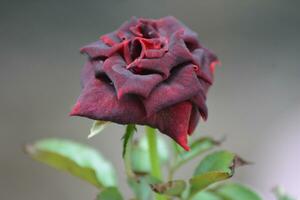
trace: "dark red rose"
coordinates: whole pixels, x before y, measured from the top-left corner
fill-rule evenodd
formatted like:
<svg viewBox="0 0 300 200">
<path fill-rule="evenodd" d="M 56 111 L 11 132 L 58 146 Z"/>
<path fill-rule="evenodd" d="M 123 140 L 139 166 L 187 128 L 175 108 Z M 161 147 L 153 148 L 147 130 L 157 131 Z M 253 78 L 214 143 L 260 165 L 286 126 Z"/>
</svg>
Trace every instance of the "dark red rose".
<svg viewBox="0 0 300 200">
<path fill-rule="evenodd" d="M 81 52 L 89 56 L 81 74 L 82 92 L 70 115 L 82 116 L 97 120 L 110 121 L 121 124 L 134 124 L 147 125 L 157 128 L 163 133 L 171 137 L 186 150 L 188 151 L 187 136 L 193 132 L 201 117 L 205 120 L 207 117 L 206 94 L 213 81 L 214 66 L 218 61 L 216 56 L 198 42 L 197 34 L 173 17 L 166 17 L 159 20 L 139 18 L 133 18 L 115 31 L 102 36 L 99 40 L 82 48 Z"/>
</svg>

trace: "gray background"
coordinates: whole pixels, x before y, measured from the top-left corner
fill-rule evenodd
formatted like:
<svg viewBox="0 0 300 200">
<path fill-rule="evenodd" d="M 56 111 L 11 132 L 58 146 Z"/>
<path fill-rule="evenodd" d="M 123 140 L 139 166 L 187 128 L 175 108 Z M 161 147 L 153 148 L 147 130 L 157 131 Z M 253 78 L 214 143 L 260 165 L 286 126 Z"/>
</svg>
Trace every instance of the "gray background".
<svg viewBox="0 0 300 200">
<path fill-rule="evenodd" d="M 209 94 L 208 102 L 209 108 L 209 119 L 207 123 L 201 123 L 197 130 L 197 135 L 211 135 L 217 138 L 227 137 L 224 147 L 238 153 L 256 164 L 238 169 L 234 179 L 255 187 L 267 199 L 271 199 L 270 190 L 274 185 L 281 184 L 293 195 L 300 197 L 299 186 L 300 140 L 300 68 L 299 64 L 300 50 L 299 30 L 300 26 L 299 1 L 285 0 L 253 0 L 249 1 L 233 0 L 222 1 L 218 0 L 151 0 L 93 0 L 89 1 L 69 0 L 54 0 L 48 1 L 28 0 L 24 1 L 2 0 L 0 7 L 0 92 L 0 200 L 12 200 L 93 199 L 97 192 L 94 188 L 77 179 L 30 160 L 21 150 L 23 144 L 45 137 L 56 136 L 72 139 L 92 145 L 101 150 L 106 157 L 110 159 L 117 168 L 120 176 L 121 188 L 129 196 L 128 188 L 124 184 L 124 171 L 121 155 L 121 146 L 122 126 L 112 125 L 100 135 L 91 140 L 86 139 L 91 122 L 85 119 L 68 117 L 68 112 L 80 92 L 79 73 L 85 58 L 78 53 L 79 48 L 89 42 L 96 40 L 100 35 L 115 29 L 132 15 L 157 18 L 172 14 L 199 33 L 200 41 L 205 45 L 216 52 L 223 65 L 216 70 L 216 81 Z M 177 174 L 177 177 L 189 177 L 192 167 L 197 163 L 192 163 Z"/>
</svg>

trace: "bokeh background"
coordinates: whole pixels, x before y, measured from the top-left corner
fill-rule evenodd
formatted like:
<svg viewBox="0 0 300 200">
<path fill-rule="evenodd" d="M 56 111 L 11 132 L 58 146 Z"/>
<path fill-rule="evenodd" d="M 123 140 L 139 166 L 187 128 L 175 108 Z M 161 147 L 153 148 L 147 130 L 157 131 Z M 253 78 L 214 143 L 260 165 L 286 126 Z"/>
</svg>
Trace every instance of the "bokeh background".
<svg viewBox="0 0 300 200">
<path fill-rule="evenodd" d="M 102 134 L 90 140 L 86 139 L 91 123 L 88 119 L 69 118 L 68 113 L 80 91 L 79 74 L 85 59 L 77 50 L 82 46 L 97 39 L 100 35 L 115 29 L 124 21 L 133 16 L 157 18 L 169 15 L 174 15 L 197 32 L 202 43 L 217 53 L 223 65 L 216 70 L 215 84 L 210 91 L 208 99 L 209 111 L 208 123 L 201 123 L 197 129 L 197 135 L 211 135 L 219 139 L 226 135 L 224 147 L 237 153 L 256 164 L 238 169 L 234 179 L 252 186 L 263 195 L 265 199 L 273 199 L 270 190 L 274 185 L 282 185 L 294 196 L 300 198 L 300 175 L 299 171 L 300 161 L 300 40 L 299 36 L 300 26 L 299 0 L 253 0 L 249 1 L 233 0 L 147 0 L 53 0 L 49 1 L 27 0 L 0 0 L 0 136 L 0 199 L 7 200 L 21 199 L 26 200 L 45 200 L 60 199 L 64 200 L 87 199 L 94 199 L 97 192 L 93 187 L 77 179 L 35 162 L 22 153 L 22 145 L 44 137 L 60 137 L 73 139 L 97 147 L 118 169 L 122 189 L 129 197 L 129 189 L 125 186 L 124 171 L 121 155 L 121 145 L 122 127 L 117 125 L 110 126 Z M 180 171 L 178 177 L 189 177 L 196 161 Z"/>
</svg>

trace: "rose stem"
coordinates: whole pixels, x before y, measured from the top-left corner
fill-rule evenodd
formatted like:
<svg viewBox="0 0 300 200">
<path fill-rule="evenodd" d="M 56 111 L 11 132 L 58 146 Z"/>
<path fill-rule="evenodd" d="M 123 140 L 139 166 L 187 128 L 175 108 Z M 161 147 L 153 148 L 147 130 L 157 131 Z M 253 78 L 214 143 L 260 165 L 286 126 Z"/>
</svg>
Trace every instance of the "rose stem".
<svg viewBox="0 0 300 200">
<path fill-rule="evenodd" d="M 126 147 L 126 151 L 124 157 L 125 169 L 128 177 L 130 178 L 134 177 L 134 175 L 131 168 L 131 157 L 132 147 L 133 139 L 132 135 L 131 135 L 128 142 Z"/>
<path fill-rule="evenodd" d="M 150 159 L 151 165 L 151 175 L 156 178 L 160 180 L 162 180 L 162 174 L 160 166 L 160 161 L 158 153 L 157 144 L 157 139 L 155 131 L 153 128 L 146 126 L 146 130 L 147 138 L 148 142 Z M 158 194 L 155 194 L 155 199 L 158 200 L 163 200 L 167 199 L 163 196 Z"/>
</svg>

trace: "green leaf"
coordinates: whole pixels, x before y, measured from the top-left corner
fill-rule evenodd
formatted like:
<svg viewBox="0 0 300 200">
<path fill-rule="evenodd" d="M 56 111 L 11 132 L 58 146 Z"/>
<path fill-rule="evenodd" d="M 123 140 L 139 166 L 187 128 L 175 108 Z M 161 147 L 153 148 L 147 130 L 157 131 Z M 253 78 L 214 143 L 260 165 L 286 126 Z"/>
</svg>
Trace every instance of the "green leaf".
<svg viewBox="0 0 300 200">
<path fill-rule="evenodd" d="M 204 189 L 210 185 L 219 181 L 221 181 L 229 178 L 233 176 L 235 168 L 242 165 L 247 164 L 244 160 L 232 153 L 227 151 L 219 151 L 208 155 L 201 161 L 195 171 L 194 176 L 190 181 L 191 187 L 191 192 L 193 196 L 195 193 Z"/>
<path fill-rule="evenodd" d="M 96 135 L 103 131 L 103 130 L 107 124 L 109 122 L 105 121 L 101 121 L 95 120 L 97 121 L 94 121 L 92 126 L 90 130 L 90 135 L 89 133 L 88 138 L 91 138 Z"/>
<path fill-rule="evenodd" d="M 124 136 L 122 137 L 123 141 L 123 150 L 122 155 L 124 159 L 125 153 L 126 155 L 127 145 L 129 141 L 133 136 L 134 134 L 137 130 L 135 125 L 133 124 L 129 124 L 126 126 L 126 130 Z"/>
<path fill-rule="evenodd" d="M 215 188 L 214 188 L 196 193 L 191 199 L 192 200 L 199 200 L 197 199 L 206 200 L 262 200 L 260 196 L 253 191 L 247 187 L 237 183 L 228 183 L 230 184 L 225 184 L 219 185 Z"/>
<path fill-rule="evenodd" d="M 193 196 L 194 197 L 190 200 L 223 200 L 222 198 L 211 192 L 207 191 L 202 191 L 200 192 L 199 192 Z"/>
<path fill-rule="evenodd" d="M 216 141 L 209 137 L 203 137 L 205 138 L 201 138 L 193 142 L 190 146 L 190 151 L 180 151 L 179 156 L 178 154 L 178 159 L 174 165 L 176 170 L 177 168 L 181 167 L 180 166 L 205 152 L 220 144 L 220 142 L 218 141 Z"/>
<path fill-rule="evenodd" d="M 150 189 L 150 184 L 155 184 L 160 182 L 159 180 L 149 175 L 145 176 L 144 176 L 132 178 L 128 179 L 128 183 L 135 195 L 138 200 L 148 200 L 151 198 L 152 192 L 151 187 Z"/>
<path fill-rule="evenodd" d="M 221 181 L 230 178 L 230 176 L 228 173 L 224 172 L 206 172 L 208 173 L 194 177 L 191 179 L 190 180 L 191 188 L 191 192 L 192 196 L 197 192 L 202 190 L 209 186 L 210 185 L 219 181 Z"/>
<path fill-rule="evenodd" d="M 277 199 L 278 200 L 296 200 L 295 198 L 291 197 L 288 195 L 286 193 L 282 187 L 275 187 L 273 190 L 273 192 L 275 195 Z"/>
<path fill-rule="evenodd" d="M 186 182 L 182 180 L 173 180 L 175 181 L 170 181 L 166 183 L 152 184 L 151 187 L 154 192 L 165 195 L 171 196 L 180 197 L 181 195 L 185 190 L 187 186 Z"/>
<path fill-rule="evenodd" d="M 115 172 L 111 164 L 103 158 L 101 154 L 95 150 L 87 146 L 74 142 L 68 140 L 60 139 L 46 139 L 35 142 L 33 145 L 26 145 L 26 152 L 33 158 L 43 163 L 60 170 L 65 171 L 90 183 L 99 188 L 111 186 L 116 186 L 116 179 Z"/>
<path fill-rule="evenodd" d="M 146 174 L 150 173 L 151 169 L 151 164 L 149 159 L 148 152 L 144 150 L 141 149 L 134 144 L 132 147 L 131 152 L 131 156 L 130 158 L 132 171 L 135 173 L 140 174 Z"/>
<path fill-rule="evenodd" d="M 151 172 L 151 165 L 149 153 L 149 148 L 146 136 L 143 136 L 140 140 L 134 143 L 131 150 L 131 164 L 132 170 L 136 173 L 142 173 L 142 174 L 146 173 L 146 174 Z M 161 165 L 165 164 L 168 161 L 169 157 L 168 147 L 166 143 L 163 139 L 163 138 L 158 136 L 157 139 L 157 143 L 159 151 L 159 157 Z"/>
<path fill-rule="evenodd" d="M 133 179 L 129 179 L 128 182 L 129 185 L 133 191 L 135 195 L 138 200 L 149 200 L 149 199 L 151 195 L 151 191 L 150 187 L 147 182 L 143 179 L 138 181 Z"/>
<path fill-rule="evenodd" d="M 221 197 L 226 200 L 262 200 L 262 198 L 256 193 L 247 187 L 240 184 L 235 183 L 231 183 L 229 184 L 225 184 L 218 187 L 217 188 L 214 192 Z"/>
<path fill-rule="evenodd" d="M 121 194 L 118 189 L 119 188 L 113 187 L 107 187 L 109 188 L 105 188 L 97 197 L 97 200 L 123 200 L 123 198 Z"/>
</svg>

